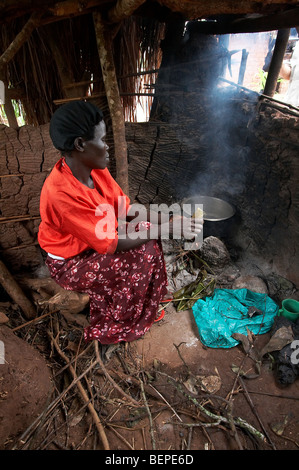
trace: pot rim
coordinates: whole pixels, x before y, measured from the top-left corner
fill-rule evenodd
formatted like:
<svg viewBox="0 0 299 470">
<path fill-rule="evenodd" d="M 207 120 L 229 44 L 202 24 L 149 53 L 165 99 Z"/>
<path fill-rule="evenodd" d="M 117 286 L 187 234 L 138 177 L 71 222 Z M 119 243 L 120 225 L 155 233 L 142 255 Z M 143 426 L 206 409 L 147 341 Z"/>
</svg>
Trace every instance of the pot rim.
<svg viewBox="0 0 299 470">
<path fill-rule="evenodd" d="M 220 198 L 209 196 L 199 195 L 195 195 L 183 199 L 180 205 L 189 204 L 196 204 L 203 205 L 203 209 L 204 213 L 203 220 L 208 221 L 214 222 L 223 221 L 229 219 L 234 215 L 236 211 L 234 206 L 226 201 Z M 213 213 L 209 207 L 205 212 L 205 199 L 207 203 L 214 204 Z M 221 214 L 222 210 L 224 211 L 224 214 Z M 191 216 L 190 212 L 188 215 Z"/>
</svg>

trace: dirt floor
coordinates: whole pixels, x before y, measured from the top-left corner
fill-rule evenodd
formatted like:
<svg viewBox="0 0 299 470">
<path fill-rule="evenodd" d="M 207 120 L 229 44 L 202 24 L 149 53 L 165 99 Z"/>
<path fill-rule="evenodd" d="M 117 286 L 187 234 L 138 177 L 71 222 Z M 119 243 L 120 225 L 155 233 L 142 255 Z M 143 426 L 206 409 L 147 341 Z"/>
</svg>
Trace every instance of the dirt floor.
<svg viewBox="0 0 299 470">
<path fill-rule="evenodd" d="M 265 359 L 258 375 L 255 362 L 244 352 L 242 345 L 229 349 L 213 349 L 204 347 L 200 341 L 191 310 L 178 312 L 170 303 L 163 319 L 153 325 L 150 331 L 140 340 L 108 349 L 98 362 L 94 343 L 85 344 L 82 335 L 85 318 L 83 314 L 73 317 L 63 315 L 59 312 L 45 315 L 40 321 L 26 324 L 21 318 L 17 309 L 10 311 L 9 321 L 5 325 L 17 339 L 14 354 L 19 356 L 24 349 L 20 343 L 27 342 L 26 350 L 33 349 L 33 355 L 40 354 L 40 385 L 31 391 L 33 368 L 32 361 L 23 362 L 23 373 L 16 377 L 10 373 L 10 382 L 2 381 L 1 407 L 10 411 L 0 426 L 5 425 L 5 419 L 15 423 L 17 414 L 22 418 L 22 403 L 34 404 L 30 418 L 23 420 L 23 427 L 11 427 L 0 444 L 0 449 L 33 450 L 170 450 L 230 450 L 235 449 L 296 450 L 299 446 L 299 380 L 285 388 L 278 384 L 270 357 Z M 269 341 L 269 333 L 255 338 L 255 347 L 260 348 Z M 13 367 L 12 346 L 7 348 L 5 359 Z M 18 395 L 12 395 L 17 386 Z M 244 378 L 244 374 L 257 378 Z"/>
</svg>

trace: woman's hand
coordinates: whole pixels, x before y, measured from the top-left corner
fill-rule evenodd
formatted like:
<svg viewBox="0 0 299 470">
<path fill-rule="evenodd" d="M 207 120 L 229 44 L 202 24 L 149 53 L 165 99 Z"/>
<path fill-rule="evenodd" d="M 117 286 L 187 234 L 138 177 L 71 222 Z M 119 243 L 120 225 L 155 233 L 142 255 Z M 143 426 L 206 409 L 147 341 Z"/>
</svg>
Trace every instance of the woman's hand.
<svg viewBox="0 0 299 470">
<path fill-rule="evenodd" d="M 194 218 L 182 216 L 174 216 L 170 221 L 163 224 L 161 224 L 161 238 L 166 238 L 181 239 L 191 240 L 201 233 L 203 226 L 203 219 Z"/>
</svg>

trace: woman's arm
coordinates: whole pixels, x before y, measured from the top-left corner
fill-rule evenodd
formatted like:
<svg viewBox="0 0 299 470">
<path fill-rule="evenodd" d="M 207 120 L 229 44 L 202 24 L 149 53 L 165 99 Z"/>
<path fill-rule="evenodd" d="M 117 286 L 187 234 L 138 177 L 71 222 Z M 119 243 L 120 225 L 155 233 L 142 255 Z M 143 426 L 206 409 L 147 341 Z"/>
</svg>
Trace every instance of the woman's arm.
<svg viewBox="0 0 299 470">
<path fill-rule="evenodd" d="M 141 221 L 150 222 L 159 225 L 162 223 L 167 222 L 172 218 L 173 214 L 174 213 L 165 211 L 165 213 L 160 211 L 155 211 L 151 209 L 148 209 L 144 206 L 140 204 L 132 204 L 126 216 L 126 222 L 130 222 L 135 220 L 140 222 Z"/>
<path fill-rule="evenodd" d="M 117 242 L 116 252 L 122 251 L 126 251 L 139 246 L 147 242 L 152 239 L 157 238 L 155 239 L 160 238 L 161 230 L 159 230 L 159 226 L 155 227 L 156 232 L 158 228 L 158 230 L 157 237 L 153 237 L 153 230 L 147 229 L 149 230 L 142 230 L 138 232 L 128 233 L 126 233 L 125 237 L 123 236 L 118 238 L 118 244 Z"/>
<path fill-rule="evenodd" d="M 203 219 L 188 218 L 181 216 L 175 216 L 169 220 L 155 224 L 151 224 L 150 226 L 131 233 L 126 233 L 125 236 L 119 237 L 116 252 L 121 251 L 125 251 L 137 247 L 150 240 L 155 239 L 180 239 L 184 238 L 187 240 L 192 240 L 202 231 L 203 225 Z"/>
</svg>

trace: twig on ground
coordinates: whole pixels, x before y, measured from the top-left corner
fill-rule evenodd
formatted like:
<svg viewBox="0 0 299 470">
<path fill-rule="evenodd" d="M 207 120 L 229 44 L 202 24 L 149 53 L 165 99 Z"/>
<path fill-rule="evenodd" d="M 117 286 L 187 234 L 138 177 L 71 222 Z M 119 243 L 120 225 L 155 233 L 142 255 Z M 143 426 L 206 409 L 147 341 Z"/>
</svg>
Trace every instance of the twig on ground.
<svg viewBox="0 0 299 470">
<path fill-rule="evenodd" d="M 275 398 L 280 398 L 293 400 L 298 401 L 299 399 L 299 397 L 292 396 L 288 395 L 274 394 L 265 392 L 261 392 L 247 389 L 250 394 L 254 394 L 263 395 Z M 240 391 L 245 393 L 244 390 L 240 390 Z"/>
<path fill-rule="evenodd" d="M 200 427 L 207 428 L 218 426 L 221 422 L 221 419 L 212 423 L 201 423 L 203 422 L 197 423 L 181 423 L 171 422 L 171 424 L 182 426 L 184 426 L 188 428 Z"/>
<path fill-rule="evenodd" d="M 250 406 L 260 425 L 262 429 L 270 444 L 274 450 L 277 450 L 275 445 L 272 441 L 264 426 L 258 413 L 252 401 L 244 382 L 240 375 L 238 379 L 244 391 L 246 397 Z"/>
<path fill-rule="evenodd" d="M 122 390 L 109 374 L 100 356 L 99 352 L 98 341 L 94 341 L 94 344 L 96 356 L 98 362 L 104 374 L 109 381 L 115 388 L 118 392 L 135 406 L 140 406 L 140 404 L 134 399 Z"/>
<path fill-rule="evenodd" d="M 109 427 L 116 435 L 117 436 L 118 436 L 120 440 L 126 444 L 129 448 L 129 449 L 134 450 L 134 449 L 128 441 L 116 430 L 114 425 L 107 423 L 107 427 Z"/>
<path fill-rule="evenodd" d="M 196 398 L 191 396 L 185 391 L 180 383 L 179 383 L 172 377 L 167 374 L 157 371 L 157 373 L 167 377 L 175 387 L 181 393 L 189 399 L 197 407 L 206 415 L 217 422 L 218 421 L 229 424 L 229 419 L 223 416 L 217 415 L 211 412 L 202 406 Z M 256 429 L 250 424 L 240 417 L 233 418 L 234 425 L 238 426 L 243 429 L 247 431 L 254 436 L 263 441 L 265 441 L 265 436 L 261 432 Z"/>
<path fill-rule="evenodd" d="M 63 392 L 50 403 L 47 407 L 30 425 L 22 434 L 18 440 L 24 446 L 28 440 L 35 430 L 41 423 L 45 422 L 47 418 L 59 403 L 64 396 L 72 389 L 74 385 L 76 385 L 78 381 L 82 379 L 88 372 L 94 368 L 98 361 L 93 361 L 88 368 L 83 371 L 83 373 L 74 380 L 72 382 L 67 388 L 63 390 Z M 16 450 L 18 445 L 17 442 L 12 450 Z"/>
<path fill-rule="evenodd" d="M 39 445 L 39 450 L 45 450 L 53 441 L 50 440 L 53 435 L 56 435 L 58 430 L 62 429 L 65 425 L 69 426 L 69 423 L 73 416 L 71 418 L 67 417 L 65 422 L 64 422 L 57 427 L 56 427 L 50 432 L 48 432 L 46 437 L 43 442 Z M 87 407 L 88 403 L 84 403 L 80 408 L 77 413 L 78 414 L 79 413 Z M 87 435 L 86 435 L 84 439 L 88 438 L 87 437 Z M 93 400 L 92 399 L 91 397 L 89 401 Z"/>
<path fill-rule="evenodd" d="M 33 323 L 36 323 L 40 321 L 44 318 L 50 315 L 58 312 L 60 310 L 58 309 L 50 311 L 46 312 L 48 313 L 43 314 L 40 316 L 18 326 L 12 329 L 13 333 L 14 332 Z"/>
<path fill-rule="evenodd" d="M 85 403 L 89 403 L 87 406 L 95 423 L 96 427 L 98 431 L 104 447 L 104 450 L 110 450 L 109 444 L 105 433 L 104 428 L 96 411 L 94 407 L 90 402 L 87 394 L 84 388 L 79 379 L 76 385 Z M 60 348 L 56 340 L 53 335 L 49 332 L 52 341 L 59 355 L 63 358 L 65 362 L 69 363 L 69 369 L 74 379 L 78 379 L 74 368 L 70 363 L 69 359 L 63 352 Z"/>
<path fill-rule="evenodd" d="M 227 407 L 228 421 L 235 439 L 238 446 L 239 450 L 243 450 L 243 447 L 240 440 L 235 424 L 232 413 L 233 408 L 233 404 L 232 400 L 230 400 Z"/>
<path fill-rule="evenodd" d="M 180 422 L 182 422 L 182 420 L 175 410 L 169 403 L 161 393 L 154 387 L 150 384 L 149 385 L 162 399 L 169 407 L 171 410 L 173 412 Z"/>
<path fill-rule="evenodd" d="M 191 446 L 193 432 L 193 428 L 191 426 L 188 431 L 188 436 L 187 449 L 185 450 L 190 450 Z"/>
<path fill-rule="evenodd" d="M 145 406 L 149 417 L 150 427 L 150 432 L 152 443 L 152 449 L 155 450 L 156 450 L 156 444 L 154 435 L 153 422 L 152 417 L 148 403 L 146 397 L 143 384 L 143 382 L 139 377 L 140 383 L 141 391 Z"/>
</svg>

